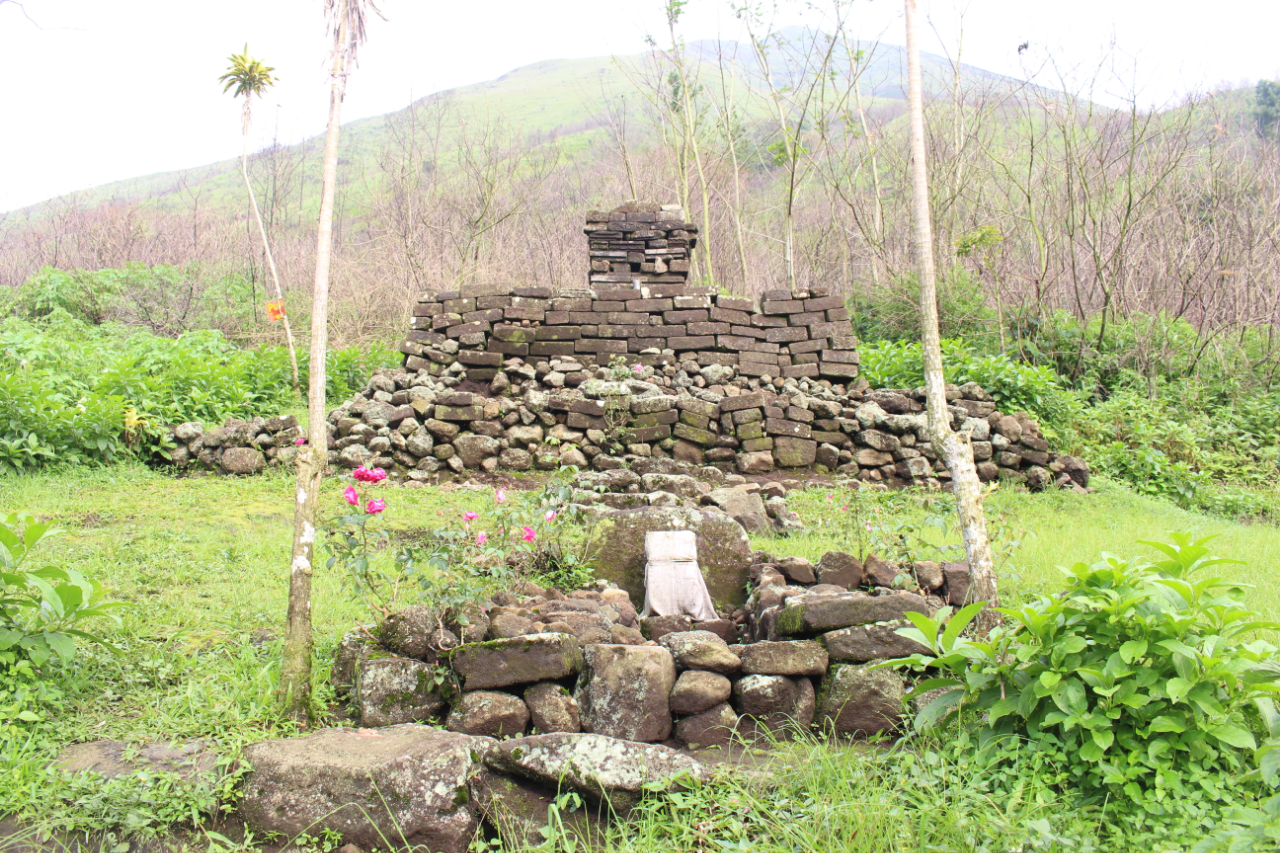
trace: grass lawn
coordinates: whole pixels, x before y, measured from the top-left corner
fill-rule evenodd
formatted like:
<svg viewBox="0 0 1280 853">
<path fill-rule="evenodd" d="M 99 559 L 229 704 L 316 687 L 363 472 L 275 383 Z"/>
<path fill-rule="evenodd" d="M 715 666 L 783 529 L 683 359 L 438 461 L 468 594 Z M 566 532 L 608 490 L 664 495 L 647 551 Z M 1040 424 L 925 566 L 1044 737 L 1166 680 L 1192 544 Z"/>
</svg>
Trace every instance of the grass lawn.
<svg viewBox="0 0 1280 853">
<path fill-rule="evenodd" d="M 0 812 L 82 829 L 121 829 L 153 835 L 183 817 L 133 787 L 114 792 L 71 788 L 43 770 L 52 749 L 62 744 L 106 738 L 139 742 L 203 737 L 230 758 L 243 743 L 289 733 L 294 727 L 277 719 L 273 699 L 286 601 L 294 481 L 282 474 L 239 480 L 213 477 L 174 479 L 135 464 L 0 478 L 0 513 L 28 511 L 66 530 L 41 556 L 101 580 L 113 597 L 130 602 L 121 627 L 105 630 L 120 654 L 85 648 L 65 680 L 66 700 L 38 740 L 0 745 L 5 781 L 0 784 Z M 929 793 L 907 777 L 886 778 L 873 761 L 850 759 L 848 749 L 815 744 L 784 749 L 778 770 L 784 782 L 766 806 L 759 791 L 747 785 L 688 795 L 686 804 L 655 806 L 620 849 L 859 850 L 972 849 L 975 820 L 988 828 L 977 835 L 999 837 L 1003 821 L 1028 822 L 1043 813 L 1076 820 L 1052 803 L 994 803 L 966 785 L 961 767 L 944 809 L 911 802 Z M 1280 595 L 1265 577 L 1280 556 L 1280 528 L 1267 524 L 1247 525 L 1187 512 L 1105 481 L 1091 496 L 998 491 L 988 503 L 1005 563 L 1002 588 L 1008 600 L 1059 586 L 1058 565 L 1097 560 L 1100 553 L 1155 554 L 1137 539 L 1164 539 L 1169 531 L 1219 535 L 1214 550 L 1246 564 L 1221 567 L 1226 576 L 1254 586 L 1250 603 L 1270 617 L 1280 616 Z M 809 529 L 788 539 L 752 538 L 756 548 L 817 559 L 825 550 L 899 546 L 955 548 L 958 538 L 934 525 L 921 495 L 882 495 L 851 510 L 848 494 L 814 487 L 792 495 L 791 503 Z M 489 489 L 461 487 L 408 490 L 384 485 L 376 493 L 388 501 L 387 521 L 398 528 L 459 525 L 462 512 L 489 504 Z M 327 680 L 329 655 L 341 635 L 368 614 L 343 591 L 341 580 L 323 569 L 316 573 L 314 595 L 319 681 Z M 342 482 L 330 480 L 322 502 L 332 513 L 340 510 Z M 671 809 L 687 808 L 687 820 L 674 818 Z M 739 846 L 706 845 L 711 836 Z M 762 846 L 747 844 L 751 832 Z"/>
</svg>

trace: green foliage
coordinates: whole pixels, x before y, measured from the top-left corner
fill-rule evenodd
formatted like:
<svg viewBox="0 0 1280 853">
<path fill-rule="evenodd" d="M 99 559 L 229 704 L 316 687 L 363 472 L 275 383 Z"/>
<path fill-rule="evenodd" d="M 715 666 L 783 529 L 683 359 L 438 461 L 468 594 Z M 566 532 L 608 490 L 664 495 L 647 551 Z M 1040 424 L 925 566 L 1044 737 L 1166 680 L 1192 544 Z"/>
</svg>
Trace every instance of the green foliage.
<svg viewBox="0 0 1280 853">
<path fill-rule="evenodd" d="M 12 513 L 0 521 L 0 736 L 0 743 L 8 743 L 21 734 L 23 724 L 38 723 L 47 718 L 48 709 L 61 703 L 62 694 L 49 676 L 55 664 L 68 665 L 74 657 L 78 640 L 102 644 L 102 638 L 87 631 L 82 623 L 103 616 L 119 622 L 113 611 L 124 605 L 105 601 L 101 584 L 74 569 L 48 565 L 33 567 L 29 562 L 33 550 L 62 531 L 39 522 L 27 513 Z"/>
<path fill-rule="evenodd" d="M 357 469 L 343 496 L 348 507 L 328 521 L 323 528 L 328 567 L 343 571 L 348 589 L 371 613 L 383 616 L 410 604 L 428 604 L 442 614 L 462 620 L 483 598 L 524 574 L 547 582 L 577 585 L 591 577 L 588 562 L 575 545 L 582 538 L 573 526 L 584 521 L 580 510 L 569 506 L 571 469 L 548 481 L 540 493 L 517 497 L 500 488 L 493 492 L 488 506 L 481 511 L 465 510 L 456 524 L 424 530 L 395 541 L 380 517 L 386 506 L 379 500 L 362 496 L 356 483 L 377 483 L 386 476 L 381 470 Z"/>
<path fill-rule="evenodd" d="M 106 463 L 127 455 L 164 460 L 168 443 L 168 425 L 189 421 L 220 423 L 227 418 L 274 413 L 293 403 L 288 355 L 282 346 L 250 351 L 236 347 L 215 330 L 202 330 L 169 338 L 115 325 L 93 326 L 56 307 L 43 319 L 32 322 L 12 317 L 0 322 L 0 472 L 22 472 L 56 461 L 67 463 Z M 364 384 L 371 370 L 399 360 L 384 349 L 354 347 L 329 352 L 328 381 L 331 397 L 345 397 Z M 305 384 L 308 361 L 304 358 L 300 366 Z"/>
<path fill-rule="evenodd" d="M 62 270 L 46 266 L 19 287 L 8 309 L 12 313 L 31 319 L 46 317 L 60 311 L 87 323 L 100 324 L 106 321 L 118 306 L 123 289 L 122 275 L 124 270 L 107 269 L 94 271 L 74 270 Z M 170 268 L 156 268 L 162 271 Z"/>
<path fill-rule="evenodd" d="M 919 288 L 917 274 L 913 272 L 892 279 L 885 288 L 853 293 L 849 301 L 853 329 L 862 341 L 918 341 L 920 337 Z M 938 282 L 938 300 L 940 333 L 944 338 L 963 337 L 968 340 L 989 340 L 997 329 L 997 314 L 988 304 L 989 286 L 964 267 L 958 265 L 941 275 Z M 999 243 L 999 232 L 985 226 L 960 238 L 957 248 L 972 253 L 980 253 Z"/>
<path fill-rule="evenodd" d="M 975 602 L 952 616 L 946 608 L 933 619 L 909 613 L 913 626 L 897 632 L 928 647 L 931 652 L 884 664 L 937 673 L 915 685 L 912 696 L 941 690 L 917 716 L 915 726 L 923 730 L 960 717 L 967 741 L 990 750 L 993 766 L 1009 763 L 1019 754 L 1033 754 L 1037 773 L 1080 800 L 1082 807 L 1105 809 L 1120 836 L 1132 832 L 1181 844 L 1221 821 L 1224 811 L 1257 791 L 1239 778 L 1256 743 L 1252 700 L 1272 695 L 1275 689 L 1250 677 L 1253 669 L 1276 652 L 1256 634 L 1280 628 L 1244 606 L 1240 588 L 1217 577 L 1199 577 L 1205 569 L 1233 561 L 1210 556 L 1206 541 L 1175 533 L 1170 544 L 1147 542 L 1167 557 L 1154 562 L 1110 556 L 1092 565 L 1077 563 L 1066 573 L 1070 579 L 1062 593 L 1001 611 L 1010 621 L 980 641 L 963 635 L 983 605 Z"/>
<path fill-rule="evenodd" d="M 948 339 L 943 341 L 943 362 L 947 381 L 957 384 L 976 382 L 991 394 L 1002 412 L 1028 411 L 1051 423 L 1062 422 L 1073 406 L 1051 369 L 1023 364 L 1003 355 L 978 355 L 965 341 Z M 862 375 L 873 388 L 915 388 L 924 385 L 923 355 L 920 342 L 881 341 L 862 345 L 860 351 Z"/>
<path fill-rule="evenodd" d="M 1260 80 L 1255 86 L 1253 113 L 1259 135 L 1265 138 L 1272 139 L 1276 138 L 1280 129 L 1280 82 L 1268 80 Z"/>
</svg>

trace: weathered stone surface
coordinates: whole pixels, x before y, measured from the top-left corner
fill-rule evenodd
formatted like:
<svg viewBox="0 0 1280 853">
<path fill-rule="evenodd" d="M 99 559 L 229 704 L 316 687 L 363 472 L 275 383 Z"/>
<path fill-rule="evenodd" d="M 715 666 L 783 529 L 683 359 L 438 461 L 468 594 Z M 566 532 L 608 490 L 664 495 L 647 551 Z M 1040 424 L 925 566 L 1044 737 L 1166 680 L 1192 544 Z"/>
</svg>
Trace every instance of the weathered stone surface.
<svg viewBox="0 0 1280 853">
<path fill-rule="evenodd" d="M 756 474 L 768 472 L 774 470 L 774 461 L 772 453 L 768 449 L 737 454 L 737 469 L 744 474 Z"/>
<path fill-rule="evenodd" d="M 817 702 L 817 722 L 826 729 L 843 734 L 872 734 L 896 730 L 899 725 L 902 711 L 905 689 L 902 677 L 893 671 L 849 664 L 834 665 L 824 680 Z"/>
<path fill-rule="evenodd" d="M 692 748 L 702 749 L 714 747 L 727 747 L 732 743 L 739 724 L 739 717 L 727 703 L 721 703 L 705 711 L 678 721 L 675 728 L 676 739 Z"/>
<path fill-rule="evenodd" d="M 345 634 L 335 652 L 331 670 L 331 682 L 339 696 L 345 696 L 352 691 L 356 681 L 358 666 L 373 654 L 380 653 L 378 642 L 364 629 L 355 629 Z"/>
<path fill-rule="evenodd" d="M 800 584 L 812 584 L 818 581 L 814 565 L 807 559 L 792 556 L 780 560 L 776 565 L 779 571 L 792 582 Z"/>
<path fill-rule="evenodd" d="M 464 690 L 496 688 L 519 684 L 558 680 L 576 674 L 582 667 L 582 650 L 576 638 L 566 633 L 542 633 L 478 643 L 464 644 L 455 649 L 451 657 L 454 669 L 464 680 Z"/>
<path fill-rule="evenodd" d="M 735 672 L 740 668 L 741 662 L 720 636 L 708 631 L 667 632 L 659 642 L 670 652 L 678 667 L 682 669 L 699 670 L 727 674 Z"/>
<path fill-rule="evenodd" d="M 801 676 L 820 676 L 825 673 L 828 663 L 828 653 L 820 642 L 813 640 L 795 641 L 766 641 L 732 647 L 742 661 L 743 672 L 750 674 Z"/>
<path fill-rule="evenodd" d="M 512 638 L 535 633 L 533 620 L 511 613 L 498 613 L 492 617 L 486 637 L 491 640 Z"/>
<path fill-rule="evenodd" d="M 851 626 L 902 619 L 907 611 L 930 614 L 931 610 L 923 597 L 910 593 L 896 593 L 874 596 L 858 592 L 851 592 L 846 594 L 797 596 L 788 600 L 777 616 L 776 628 L 779 633 L 786 635 L 814 634 Z"/>
<path fill-rule="evenodd" d="M 535 848 L 547 841 L 541 830 L 547 826 L 549 808 L 556 803 L 555 791 L 528 780 L 486 769 L 471 778 L 469 785 L 471 798 L 484 822 L 499 835 L 508 850 L 524 845 Z M 560 804 L 557 810 L 561 827 L 588 850 L 599 843 L 607 829 L 607 806 L 584 806 L 574 809 L 568 804 Z"/>
<path fill-rule="evenodd" d="M 649 507 L 610 513 L 599 520 L 587 547 L 597 566 L 597 577 L 612 581 L 629 593 L 634 602 L 644 599 L 645 533 L 652 531 L 691 530 L 696 534 L 698 561 L 710 594 L 717 607 L 730 608 L 740 605 L 745 598 L 744 587 L 748 578 L 750 547 L 745 530 L 734 520 L 718 513 L 709 513 L 678 507 Z"/>
<path fill-rule="evenodd" d="M 497 439 L 488 436 L 471 434 L 466 434 L 457 436 L 453 441 L 454 448 L 466 468 L 476 468 L 480 466 L 484 459 L 497 455 L 502 449 Z"/>
<path fill-rule="evenodd" d="M 387 838 L 445 853 L 465 853 L 480 822 L 466 791 L 469 779 L 480 769 L 471 756 L 485 753 L 492 741 L 409 723 L 377 730 L 326 729 L 304 737 L 260 742 L 244 748 L 244 759 L 252 769 L 245 781 L 240 813 L 248 826 L 258 832 L 279 832 L 289 837 L 331 829 L 366 850 L 385 845 Z"/>
<path fill-rule="evenodd" d="M 753 674 L 746 676 L 737 683 L 734 689 L 735 703 L 743 716 L 751 718 L 757 733 L 767 731 L 775 736 L 784 736 L 791 731 L 807 728 L 813 721 L 812 687 L 806 678 L 796 679 L 783 676 Z"/>
<path fill-rule="evenodd" d="M 414 659 L 383 654 L 383 656 L 370 656 L 357 666 L 353 693 L 362 727 L 377 727 L 426 720 L 444 708 L 445 701 L 436 688 L 430 664 Z"/>
<path fill-rule="evenodd" d="M 265 458 L 259 450 L 249 447 L 228 447 L 223 451 L 220 462 L 224 470 L 233 475 L 250 475 L 259 473 L 265 468 Z"/>
<path fill-rule="evenodd" d="M 969 590 L 971 581 L 971 575 L 968 562 L 963 561 L 952 563 L 944 563 L 942 567 L 946 583 L 947 603 L 954 607 L 962 606 L 968 603 Z"/>
<path fill-rule="evenodd" d="M 472 735 L 499 738 L 523 735 L 529 723 L 530 713 L 524 702 L 519 698 L 510 694 L 493 691 L 472 691 L 464 694 L 448 716 L 446 727 L 451 731 Z"/>
<path fill-rule="evenodd" d="M 893 587 L 899 568 L 894 564 L 883 560 L 872 554 L 867 556 L 864 566 L 864 574 L 867 581 L 872 585 L 889 588 Z"/>
<path fill-rule="evenodd" d="M 895 633 L 897 628 L 909 626 L 910 622 L 904 620 L 879 624 L 854 626 L 826 633 L 821 638 L 832 661 L 861 663 L 875 660 L 905 657 L 917 653 L 928 654 L 929 650 L 918 643 Z"/>
<path fill-rule="evenodd" d="M 485 762 L 491 769 L 526 777 L 555 788 L 559 786 L 579 793 L 594 803 L 607 803 L 620 814 L 626 814 L 640 799 L 646 790 L 680 790 L 691 779 L 706 778 L 704 765 L 689 757 L 664 746 L 626 741 L 596 734 L 574 734 L 556 733 L 509 740 L 496 745 L 485 755 Z"/>
<path fill-rule="evenodd" d="M 913 570 L 918 583 L 922 589 L 931 591 L 939 588 L 943 585 L 945 578 L 940 564 L 934 561 L 915 561 L 913 565 Z"/>
<path fill-rule="evenodd" d="M 578 705 L 571 693 L 559 684 L 545 682 L 528 687 L 524 693 L 524 701 L 529 710 L 532 722 L 540 734 L 558 732 L 575 733 L 581 731 L 581 723 Z"/>
<path fill-rule="evenodd" d="M 379 625 L 378 636 L 384 646 L 391 651 L 402 656 L 422 659 L 431 651 L 430 640 L 438 627 L 435 614 L 427 607 L 420 605 L 411 605 L 391 614 Z"/>
<path fill-rule="evenodd" d="M 817 442 L 809 439 L 789 436 L 777 436 L 774 440 L 773 456 L 778 467 L 804 467 L 812 465 L 816 460 Z"/>
<path fill-rule="evenodd" d="M 202 741 L 141 744 L 130 744 L 119 741 L 100 740 L 67 746 L 59 752 L 54 763 L 58 770 L 75 774 L 84 773 L 98 774 L 108 779 L 131 775 L 141 771 L 174 773 L 189 782 L 215 770 L 218 756 Z"/>
<path fill-rule="evenodd" d="M 680 615 L 662 616 L 646 617 L 640 620 L 643 633 L 650 640 L 658 642 L 667 634 L 675 632 L 686 632 L 692 630 L 693 623 L 689 617 Z"/>
<path fill-rule="evenodd" d="M 863 565 L 857 558 L 850 554 L 838 551 L 830 551 L 825 553 L 816 566 L 816 572 L 820 583 L 836 585 L 851 590 L 859 586 L 863 579 Z"/>
<path fill-rule="evenodd" d="M 670 709 L 674 714 L 685 715 L 699 714 L 727 701 L 732 692 L 732 684 L 726 676 L 711 672 L 690 670 L 680 674 L 670 695 Z"/>
<path fill-rule="evenodd" d="M 664 741 L 670 734 L 672 722 L 668 699 L 676 680 L 675 663 L 670 653 L 663 647 L 602 644 L 592 644 L 585 647 L 583 669 L 575 696 L 579 707 L 582 727 L 585 731 L 638 742 Z"/>
</svg>

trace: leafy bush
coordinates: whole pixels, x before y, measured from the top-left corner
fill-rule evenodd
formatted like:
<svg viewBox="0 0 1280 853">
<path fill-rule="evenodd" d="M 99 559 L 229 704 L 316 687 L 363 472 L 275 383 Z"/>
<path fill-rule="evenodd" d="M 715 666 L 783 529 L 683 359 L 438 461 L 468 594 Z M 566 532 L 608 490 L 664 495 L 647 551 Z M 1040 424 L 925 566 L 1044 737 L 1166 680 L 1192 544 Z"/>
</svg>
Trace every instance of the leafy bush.
<svg viewBox="0 0 1280 853">
<path fill-rule="evenodd" d="M 164 459 L 170 425 L 187 421 L 219 423 L 229 417 L 273 414 L 294 403 L 287 350 L 277 347 L 254 350 L 239 349 L 214 330 L 202 330 L 167 338 L 125 327 L 90 325 L 57 308 L 37 323 L 11 318 L 0 322 L 0 471 L 23 471 L 56 461 L 71 463 L 108 462 L 131 453 L 150 459 Z M 398 361 L 398 357 L 381 348 L 354 347 L 328 353 L 328 384 L 331 397 L 342 398 L 363 385 L 374 368 Z M 305 383 L 308 363 L 305 356 L 300 365 Z"/>
<path fill-rule="evenodd" d="M 52 663 L 68 664 L 74 657 L 77 640 L 102 643 L 101 638 L 85 630 L 82 622 L 99 617 L 116 618 L 112 612 L 123 604 L 105 601 L 101 584 L 76 571 L 48 565 L 33 569 L 27 564 L 33 550 L 62 531 L 41 524 L 28 514 L 12 513 L 0 521 L 0 736 L 0 744 L 16 736 L 21 723 L 41 722 L 48 707 L 60 700 L 61 693 L 48 676 Z"/>
<path fill-rule="evenodd" d="M 944 369 L 947 381 L 957 384 L 976 382 L 991 394 L 1002 412 L 1027 411 L 1053 424 L 1064 422 L 1074 407 L 1072 399 L 1059 385 L 1051 369 L 1021 364 L 1004 355 L 977 355 L 964 341 L 944 339 L 942 349 Z M 920 342 L 882 341 L 861 345 L 860 352 L 862 375 L 873 388 L 915 388 L 924 384 L 923 354 Z"/>
<path fill-rule="evenodd" d="M 1210 557 L 1205 541 L 1174 534 L 1172 544 L 1149 543 L 1168 557 L 1156 562 L 1108 557 L 1094 565 L 1075 564 L 1064 592 L 1000 611 L 1011 621 L 980 642 L 962 635 L 983 604 L 971 604 L 952 617 L 946 609 L 934 619 L 909 613 L 913 626 L 897 630 L 931 650 L 886 665 L 940 673 L 915 685 L 912 696 L 942 690 L 916 717 L 917 729 L 961 719 L 964 749 L 980 748 L 984 760 L 1012 786 L 1023 772 L 1033 772 L 1080 799 L 1082 807 L 1105 810 L 1118 830 L 1185 843 L 1205 827 L 1217 825 L 1228 808 L 1257 793 L 1256 786 L 1238 779 L 1255 744 L 1252 700 L 1275 694 L 1275 688 L 1250 677 L 1252 669 L 1275 654 L 1275 647 L 1257 637 L 1258 631 L 1278 628 L 1243 606 L 1240 588 L 1217 577 L 1199 577 L 1206 568 L 1234 561 Z M 1031 758 L 1031 770 L 1009 775 L 1009 767 Z"/>
</svg>

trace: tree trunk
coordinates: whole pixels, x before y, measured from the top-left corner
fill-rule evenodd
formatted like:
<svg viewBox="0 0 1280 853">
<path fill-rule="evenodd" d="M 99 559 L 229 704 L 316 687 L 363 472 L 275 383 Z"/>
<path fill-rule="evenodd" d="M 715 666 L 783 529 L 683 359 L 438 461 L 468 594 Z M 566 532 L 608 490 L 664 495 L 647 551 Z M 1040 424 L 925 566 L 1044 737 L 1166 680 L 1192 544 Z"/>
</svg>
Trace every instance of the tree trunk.
<svg viewBox="0 0 1280 853">
<path fill-rule="evenodd" d="M 300 381 L 296 350 L 289 317 L 284 305 L 282 291 L 276 266 L 256 199 L 247 171 L 248 115 L 248 103 L 246 99 L 242 152 L 242 173 L 262 242 L 277 297 L 280 303 L 283 314 L 283 321 L 292 370 L 292 389 L 295 396 L 300 394 Z"/>
<path fill-rule="evenodd" d="M 346 0 L 341 0 L 344 9 L 337 17 L 337 33 L 331 77 L 331 100 L 323 169 L 323 185 L 317 237 L 316 270 L 313 293 L 308 401 L 308 441 L 299 454 L 287 624 L 283 655 L 280 694 L 285 711 L 296 719 L 310 716 L 311 676 L 313 641 L 311 614 L 311 592 L 319 493 L 327 464 L 326 381 L 327 327 L 329 280 L 341 106 L 345 87 Z"/>
<path fill-rule="evenodd" d="M 904 0 L 908 67 L 908 92 L 913 189 L 914 245 L 919 274 L 922 340 L 927 406 L 928 430 L 932 447 L 950 471 L 971 575 L 970 599 L 991 603 L 975 621 L 980 630 L 987 631 L 998 622 L 998 593 L 991 550 L 984 516 L 982 487 L 977 475 L 969 434 L 953 432 L 949 427 L 941 349 L 924 139 L 922 78 L 916 17 L 916 0 Z"/>
</svg>

